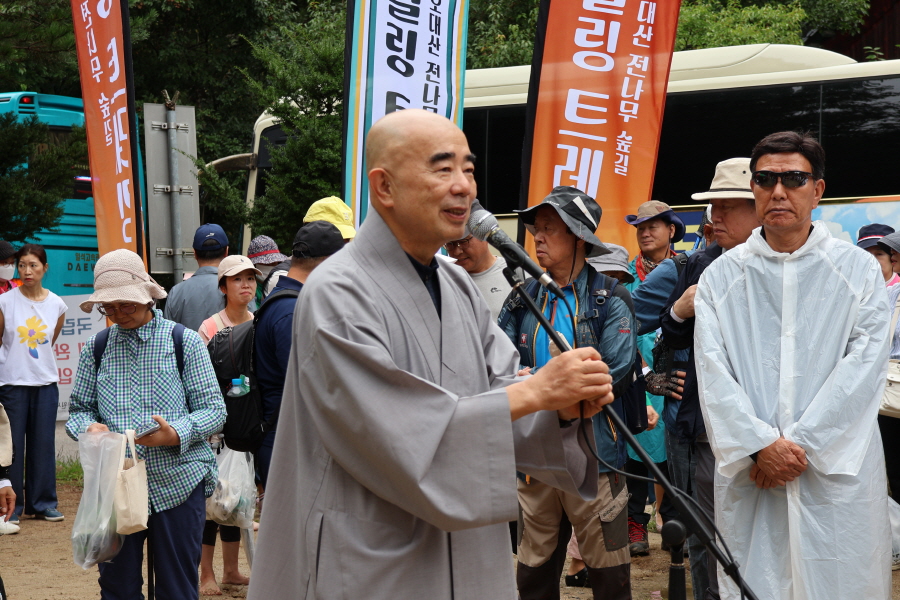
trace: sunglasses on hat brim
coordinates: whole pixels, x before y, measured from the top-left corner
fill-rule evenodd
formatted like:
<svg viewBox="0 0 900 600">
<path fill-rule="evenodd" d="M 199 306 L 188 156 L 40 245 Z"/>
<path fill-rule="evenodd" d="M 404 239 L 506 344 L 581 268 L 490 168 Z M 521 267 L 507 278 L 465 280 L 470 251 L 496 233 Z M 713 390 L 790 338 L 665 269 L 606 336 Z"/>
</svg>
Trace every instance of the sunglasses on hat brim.
<svg viewBox="0 0 900 600">
<path fill-rule="evenodd" d="M 816 179 L 812 173 L 800 171 L 791 171 L 777 172 L 761 170 L 755 171 L 752 175 L 752 180 L 755 185 L 764 188 L 771 188 L 775 186 L 779 180 L 787 188 L 796 188 L 804 186 L 810 178 Z"/>
</svg>

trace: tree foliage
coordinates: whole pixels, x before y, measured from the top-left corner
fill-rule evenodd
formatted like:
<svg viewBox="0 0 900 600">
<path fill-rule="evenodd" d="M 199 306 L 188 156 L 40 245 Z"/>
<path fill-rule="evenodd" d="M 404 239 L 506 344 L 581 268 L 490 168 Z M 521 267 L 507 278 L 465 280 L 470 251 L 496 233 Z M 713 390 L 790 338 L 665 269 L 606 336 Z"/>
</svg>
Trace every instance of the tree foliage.
<svg viewBox="0 0 900 600">
<path fill-rule="evenodd" d="M 345 3 L 337 0 L 325 0 L 309 4 L 308 21 L 279 27 L 278 40 L 253 45 L 253 55 L 265 65 L 265 77 L 258 78 L 247 72 L 253 94 L 271 114 L 278 118 L 289 139 L 284 147 L 272 149 L 273 166 L 267 175 L 265 193 L 257 199 L 250 216 L 250 222 L 255 235 L 264 234 L 273 237 L 280 247 L 290 247 L 294 236 L 310 204 L 323 197 L 340 194 L 341 158 Z"/>
<path fill-rule="evenodd" d="M 63 212 L 61 199 L 71 195 L 74 176 L 79 166 L 87 164 L 87 149 L 83 128 L 75 128 L 71 136 L 64 140 L 52 143 L 49 128 L 34 117 L 21 121 L 12 113 L 0 114 L 0 212 L 5 216 L 0 222 L 0 239 L 20 243 L 40 229 L 54 229 L 58 224 Z"/>
<path fill-rule="evenodd" d="M 869 9 L 870 0 L 682 0 L 675 50 L 696 49 L 756 43 L 800 44 L 813 33 L 854 33 L 858 31 Z M 540 0 L 470 0 L 470 22 L 467 65 L 470 69 L 530 64 L 533 48 L 533 40 Z"/>
</svg>

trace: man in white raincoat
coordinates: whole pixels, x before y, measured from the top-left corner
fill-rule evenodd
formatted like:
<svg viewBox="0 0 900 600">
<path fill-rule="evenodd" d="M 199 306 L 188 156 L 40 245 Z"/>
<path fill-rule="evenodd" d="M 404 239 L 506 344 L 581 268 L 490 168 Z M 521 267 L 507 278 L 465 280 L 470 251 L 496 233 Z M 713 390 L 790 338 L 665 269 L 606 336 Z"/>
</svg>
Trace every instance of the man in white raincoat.
<svg viewBox="0 0 900 600">
<path fill-rule="evenodd" d="M 380 119 L 368 133 L 366 155 L 372 208 L 354 240 L 315 269 L 306 283 L 295 310 L 292 345 L 248 599 L 399 600 L 421 597 L 437 600 L 515 600 L 516 593 L 507 522 L 516 517 L 516 469 L 588 500 L 598 493 L 597 463 L 580 443 L 577 426 L 568 421 L 579 416 L 579 400 L 584 400 L 586 418 L 613 400 L 609 370 L 594 348 L 577 348 L 554 359 L 534 375 L 517 381 L 518 352 L 498 326 L 471 277 L 459 266 L 435 261 L 434 254 L 446 242 L 462 238 L 475 192 L 474 160 L 464 135 L 451 121 L 423 110 L 403 110 Z"/>
<path fill-rule="evenodd" d="M 824 150 L 811 136 L 784 131 L 764 138 L 753 150 L 751 186 L 762 228 L 755 230 L 747 242 L 726 253 L 703 273 L 697 288 L 695 346 L 702 409 L 716 460 L 716 521 L 746 580 L 761 600 L 885 600 L 891 597 L 891 553 L 884 458 L 876 418 L 887 367 L 889 307 L 878 263 L 864 251 L 831 236 L 824 222 L 811 223 L 811 213 L 824 193 Z M 722 600 L 741 598 L 735 584 L 719 570 Z"/>
</svg>

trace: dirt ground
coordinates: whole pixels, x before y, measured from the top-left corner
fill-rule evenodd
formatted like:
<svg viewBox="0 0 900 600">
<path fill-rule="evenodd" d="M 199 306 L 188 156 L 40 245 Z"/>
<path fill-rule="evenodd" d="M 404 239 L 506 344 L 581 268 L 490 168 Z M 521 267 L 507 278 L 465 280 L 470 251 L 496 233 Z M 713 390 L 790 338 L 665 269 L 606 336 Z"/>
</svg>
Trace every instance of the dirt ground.
<svg viewBox="0 0 900 600">
<path fill-rule="evenodd" d="M 85 571 L 73 563 L 70 535 L 80 496 L 80 487 L 62 484 L 59 487 L 59 508 L 66 517 L 66 521 L 54 523 L 27 518 L 22 520 L 20 534 L 0 536 L 1 573 L 10 600 L 82 600 L 100 597 L 96 569 Z M 669 555 L 659 550 L 660 536 L 650 533 L 652 551 L 649 557 L 636 557 L 632 564 L 632 584 L 634 600 L 655 600 L 667 597 Z M 222 585 L 223 596 L 202 596 L 204 600 L 216 598 L 245 598 L 247 587 Z M 588 589 L 567 588 L 563 586 L 561 596 L 562 600 L 587 600 L 592 598 Z M 900 571 L 895 571 L 893 578 L 894 597 L 900 598 Z M 221 553 L 217 550 L 215 563 L 217 573 L 221 574 Z M 248 564 L 241 554 L 241 569 L 244 574 L 249 572 Z M 689 573 L 687 577 L 688 598 L 692 598 Z"/>
</svg>

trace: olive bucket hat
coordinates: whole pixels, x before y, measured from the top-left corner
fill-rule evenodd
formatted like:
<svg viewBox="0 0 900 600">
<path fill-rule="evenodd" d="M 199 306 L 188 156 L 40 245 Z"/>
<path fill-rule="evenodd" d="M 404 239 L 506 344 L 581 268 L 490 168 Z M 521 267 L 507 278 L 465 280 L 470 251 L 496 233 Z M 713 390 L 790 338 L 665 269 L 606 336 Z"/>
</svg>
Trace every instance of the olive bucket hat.
<svg viewBox="0 0 900 600">
<path fill-rule="evenodd" d="M 537 211 L 542 207 L 546 205 L 553 207 L 570 231 L 578 238 L 585 241 L 590 246 L 586 250 L 586 257 L 593 257 L 611 253 L 595 234 L 600 222 L 602 210 L 595 200 L 574 187 L 566 186 L 557 186 L 538 204 L 527 209 L 513 211 L 519 214 L 519 219 L 528 231 L 534 235 L 534 224 Z"/>
</svg>

